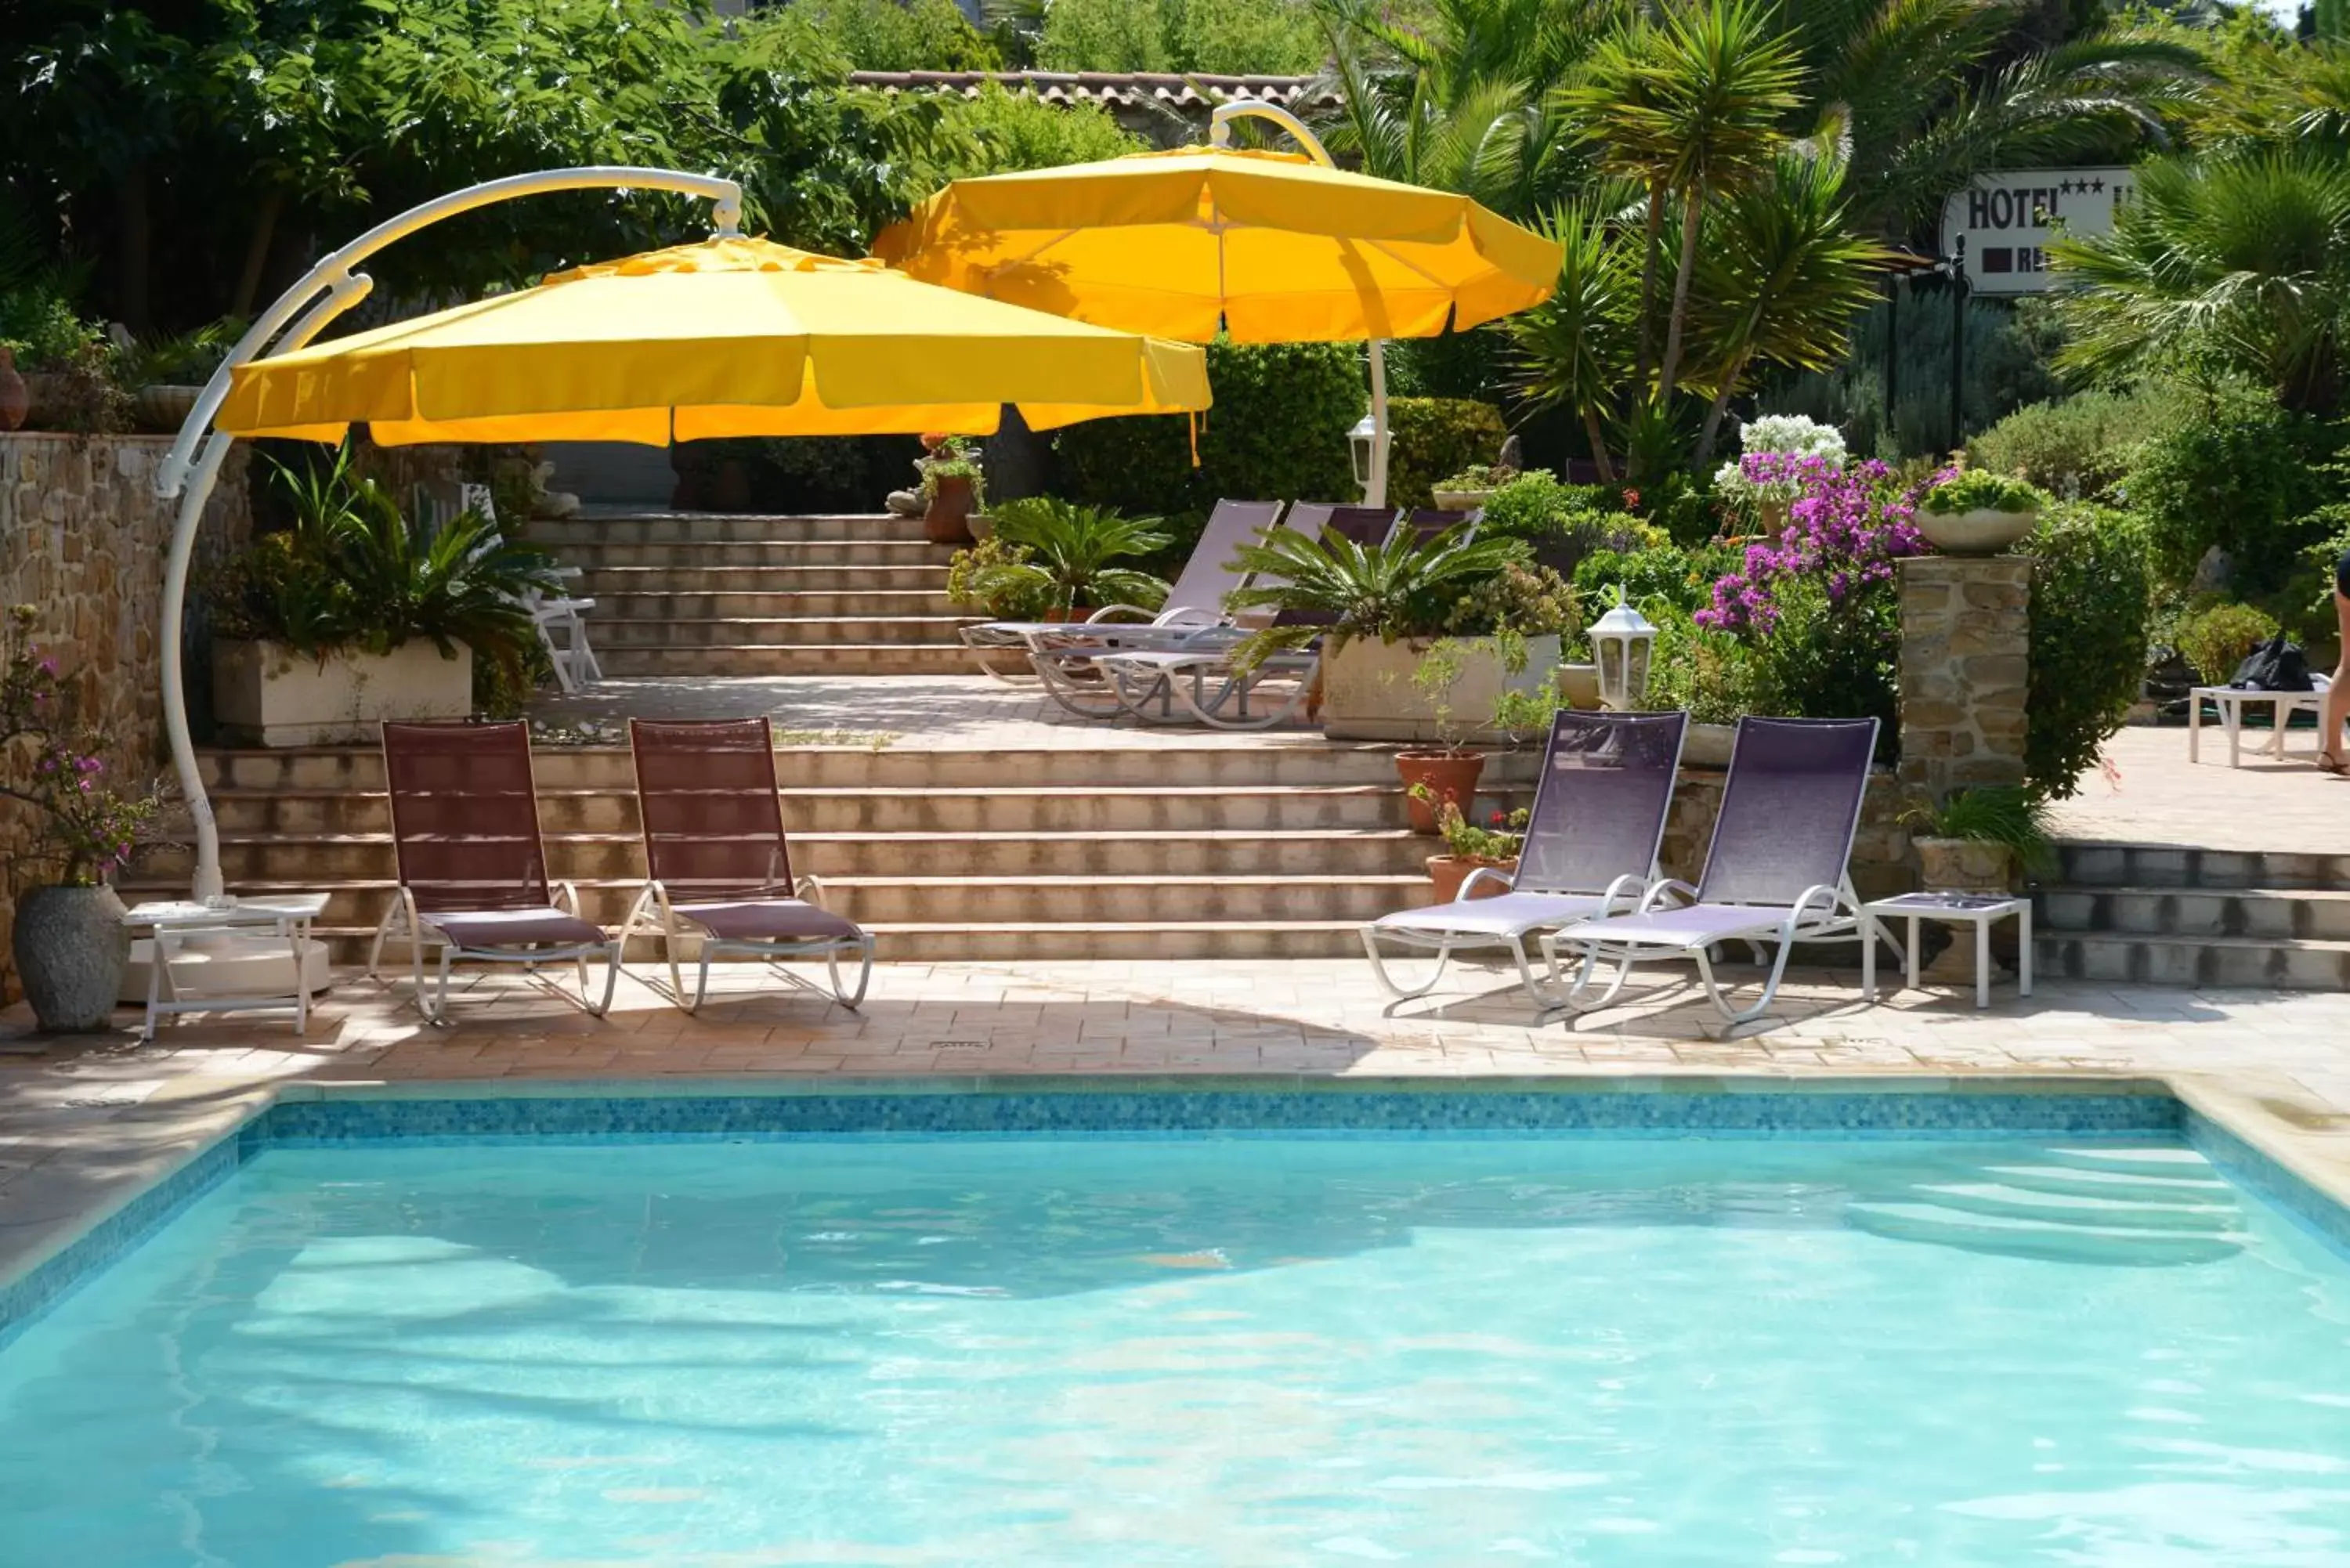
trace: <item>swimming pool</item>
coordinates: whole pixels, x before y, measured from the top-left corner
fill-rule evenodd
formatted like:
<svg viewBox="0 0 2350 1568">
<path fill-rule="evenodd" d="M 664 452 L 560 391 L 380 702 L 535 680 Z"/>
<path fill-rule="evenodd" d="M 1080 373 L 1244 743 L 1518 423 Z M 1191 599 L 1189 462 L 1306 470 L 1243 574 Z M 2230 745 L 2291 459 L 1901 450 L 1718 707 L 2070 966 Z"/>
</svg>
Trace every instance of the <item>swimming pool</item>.
<svg viewBox="0 0 2350 1568">
<path fill-rule="evenodd" d="M 390 1100 L 283 1105 L 249 1130 L 164 1225 L 0 1345 L 0 1562 L 113 1568 L 351 1564 L 1184 1563 L 1523 1561 L 1587 1564 L 2350 1563 L 2350 1260 L 2308 1226 L 2225 1178 L 2169 1101 L 2145 1096 L 1806 1096 L 1364 1095 L 822 1096 L 781 1101 Z"/>
</svg>

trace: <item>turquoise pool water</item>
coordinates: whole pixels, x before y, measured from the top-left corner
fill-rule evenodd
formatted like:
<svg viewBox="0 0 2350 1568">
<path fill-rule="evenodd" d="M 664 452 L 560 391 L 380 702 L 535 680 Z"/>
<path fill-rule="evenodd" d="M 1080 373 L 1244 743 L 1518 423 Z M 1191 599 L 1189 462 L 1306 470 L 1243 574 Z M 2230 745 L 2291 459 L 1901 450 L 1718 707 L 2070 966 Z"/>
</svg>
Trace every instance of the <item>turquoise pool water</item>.
<svg viewBox="0 0 2350 1568">
<path fill-rule="evenodd" d="M 601 1565 L 1344 1563 L 2131 1565 L 2350 1564 L 2350 1264 L 2172 1144 L 1357 1140 L 884 1142 L 267 1151 L 0 1351 L 0 1563 L 56 1568 Z"/>
</svg>

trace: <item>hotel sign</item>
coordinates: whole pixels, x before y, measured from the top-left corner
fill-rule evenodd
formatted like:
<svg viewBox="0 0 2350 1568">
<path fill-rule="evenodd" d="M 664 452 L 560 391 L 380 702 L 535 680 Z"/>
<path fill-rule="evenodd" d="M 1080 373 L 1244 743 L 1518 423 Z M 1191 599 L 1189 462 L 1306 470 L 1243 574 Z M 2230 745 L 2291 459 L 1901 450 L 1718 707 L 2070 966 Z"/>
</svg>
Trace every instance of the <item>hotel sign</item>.
<svg viewBox="0 0 2350 1568">
<path fill-rule="evenodd" d="M 2125 167 L 2002 171 L 1983 174 L 1946 202 L 1941 244 L 1945 256 L 1954 254 L 1963 239 L 1967 278 L 1976 292 L 2006 295 L 2041 292 L 2050 286 L 2045 249 L 2058 235 L 2086 236 L 2109 233 L 2116 210 L 2129 199 L 2134 185 L 2132 171 Z"/>
</svg>

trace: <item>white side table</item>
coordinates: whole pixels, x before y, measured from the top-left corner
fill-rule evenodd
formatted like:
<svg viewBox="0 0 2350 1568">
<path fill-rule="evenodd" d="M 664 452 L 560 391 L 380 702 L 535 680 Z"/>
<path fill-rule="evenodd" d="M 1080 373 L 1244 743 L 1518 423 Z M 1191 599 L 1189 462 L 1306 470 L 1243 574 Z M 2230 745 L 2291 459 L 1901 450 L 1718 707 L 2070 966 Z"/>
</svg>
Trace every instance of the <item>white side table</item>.
<svg viewBox="0 0 2350 1568">
<path fill-rule="evenodd" d="M 2326 675 L 2313 676 L 2314 690 L 2306 692 L 2282 692 L 2226 687 L 2195 687 L 2189 693 L 2189 763 L 2199 762 L 2199 742 L 2205 703 L 2213 705 L 2228 742 L 2230 768 L 2239 766 L 2243 708 L 2248 704 L 2268 704 L 2272 716 L 2271 738 L 2259 753 L 2282 758 L 2293 713 L 2308 711 L 2323 723 L 2323 705 L 2331 681 Z M 2319 750 L 2327 750 L 2327 740 L 2321 732 L 2317 742 Z"/>
<path fill-rule="evenodd" d="M 1973 925 L 1975 936 L 1977 1008 L 1988 1008 L 1992 965 L 1990 951 L 1990 929 L 1996 920 L 2012 915 L 2019 920 L 2020 950 L 2018 973 L 2019 995 L 2030 996 L 2033 987 L 2033 916 L 2028 898 L 1940 892 L 1917 892 L 1869 902 L 1862 907 L 1863 993 L 1869 1002 L 1876 999 L 1876 941 L 1889 918 L 1906 918 L 1905 981 L 1911 990 L 1919 986 L 1919 921 L 1929 919 L 1950 925 Z"/>
<path fill-rule="evenodd" d="M 132 907 L 121 918 L 126 928 L 152 934 L 142 1041 L 153 1039 L 159 1018 L 171 1014 L 243 1010 L 286 1010 L 294 1012 L 297 1034 L 307 1033 L 309 1006 L 305 961 L 310 928 L 326 906 L 328 894 L 315 893 L 244 899 L 216 907 L 188 901 L 151 901 Z M 278 992 L 181 994 L 171 972 L 173 951 L 193 935 L 265 928 L 286 939 L 291 949 L 293 984 L 291 994 Z"/>
</svg>

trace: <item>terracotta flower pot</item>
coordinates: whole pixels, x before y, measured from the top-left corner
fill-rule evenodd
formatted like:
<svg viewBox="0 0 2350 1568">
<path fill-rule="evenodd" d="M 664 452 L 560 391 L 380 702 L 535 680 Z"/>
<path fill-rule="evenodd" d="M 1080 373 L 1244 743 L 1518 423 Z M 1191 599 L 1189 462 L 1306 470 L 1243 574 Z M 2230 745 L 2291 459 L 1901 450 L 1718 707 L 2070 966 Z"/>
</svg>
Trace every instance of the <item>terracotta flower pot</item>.
<svg viewBox="0 0 2350 1568">
<path fill-rule="evenodd" d="M 1427 857 L 1424 862 L 1439 903 L 1447 903 L 1458 899 L 1462 883 L 1480 867 L 1490 867 L 1513 873 L 1519 864 L 1515 858 L 1503 860 L 1487 857 L 1461 857 L 1440 855 Z M 1505 888 L 1489 880 L 1472 892 L 1472 899 L 1499 896 Z"/>
<path fill-rule="evenodd" d="M 974 481 L 968 475 L 938 476 L 932 483 L 930 499 L 924 515 L 925 534 L 930 542 L 939 545 L 964 545 L 973 542 L 967 522 L 974 507 Z"/>
<path fill-rule="evenodd" d="M 1440 805 L 1449 800 L 1465 815 L 1470 811 L 1485 758 L 1481 753 L 1401 753 L 1396 756 L 1397 768 L 1406 788 L 1409 825 L 1413 833 L 1430 836 L 1437 834 Z M 1412 785 L 1425 783 L 1434 798 L 1426 800 L 1410 793 Z"/>
<path fill-rule="evenodd" d="M 12 349 L 0 347 L 0 431 L 13 431 L 22 427 L 30 410 L 30 397 L 26 383 L 16 369 Z"/>
</svg>

